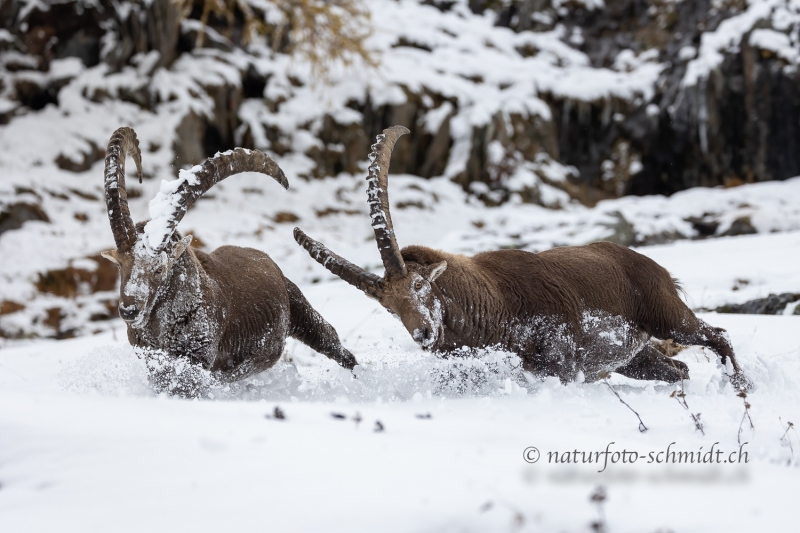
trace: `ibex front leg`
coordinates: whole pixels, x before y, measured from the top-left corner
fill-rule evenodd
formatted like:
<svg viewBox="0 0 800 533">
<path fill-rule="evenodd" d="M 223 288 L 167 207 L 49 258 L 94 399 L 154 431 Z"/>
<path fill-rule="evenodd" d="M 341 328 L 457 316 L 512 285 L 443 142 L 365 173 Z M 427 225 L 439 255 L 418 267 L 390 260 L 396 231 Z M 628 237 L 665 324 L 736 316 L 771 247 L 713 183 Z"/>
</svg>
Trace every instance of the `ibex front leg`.
<svg viewBox="0 0 800 533">
<path fill-rule="evenodd" d="M 336 331 L 320 314 L 315 311 L 296 285 L 287 279 L 286 285 L 290 301 L 290 315 L 291 319 L 290 336 L 302 342 L 318 352 L 327 356 L 345 368 L 352 369 L 357 363 L 356 359 L 348 350 L 343 347 Z"/>
</svg>

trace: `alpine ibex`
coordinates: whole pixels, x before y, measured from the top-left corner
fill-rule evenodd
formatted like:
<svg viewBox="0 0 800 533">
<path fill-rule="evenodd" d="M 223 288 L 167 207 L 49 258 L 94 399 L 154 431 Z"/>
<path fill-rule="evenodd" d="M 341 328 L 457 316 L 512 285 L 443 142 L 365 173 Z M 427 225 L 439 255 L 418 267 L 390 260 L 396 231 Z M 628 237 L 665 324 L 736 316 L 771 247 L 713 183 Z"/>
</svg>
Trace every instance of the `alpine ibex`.
<svg viewBox="0 0 800 533">
<path fill-rule="evenodd" d="M 623 246 L 602 242 L 535 253 L 518 250 L 489 251 L 468 257 L 414 245 L 399 249 L 393 229 L 388 200 L 388 167 L 394 143 L 409 130 L 399 125 L 385 130 L 372 148 L 367 194 L 373 229 L 385 270 L 383 279 L 343 259 L 295 228 L 294 237 L 318 263 L 375 299 L 400 320 L 416 342 L 424 349 L 445 353 L 464 347 L 478 348 L 496 346 L 519 354 L 525 369 L 535 374 L 558 376 L 563 382 L 572 381 L 582 372 L 587 380 L 596 380 L 612 370 L 631 377 L 672 382 L 688 377 L 687 365 L 662 355 L 649 341 L 651 337 L 710 347 L 725 362 L 729 357 L 734 369 L 734 383 L 746 384 L 725 331 L 710 326 L 695 316 L 679 297 L 677 284 L 667 271 L 652 260 Z"/>
<path fill-rule="evenodd" d="M 129 211 L 125 183 L 125 158 L 131 154 L 141 177 L 141 155 L 134 130 L 123 126 L 114 133 L 108 145 L 105 163 L 105 190 L 107 210 L 117 249 L 101 254 L 118 266 L 121 280 L 119 314 L 126 321 L 129 342 L 136 347 L 198 363 L 222 381 L 233 381 L 264 370 L 275 364 L 282 355 L 286 336 L 292 336 L 350 370 L 357 364 L 353 355 L 342 346 L 335 330 L 311 306 L 294 283 L 286 278 L 267 254 L 254 249 L 231 246 L 223 246 L 208 254 L 190 247 L 192 236 L 181 237 L 175 229 L 187 211 L 204 192 L 227 177 L 243 172 L 258 172 L 272 177 L 286 189 L 289 181 L 273 159 L 258 151 L 239 148 L 215 156 L 187 171 L 181 171 L 178 179 L 164 184 L 151 205 L 151 221 L 134 225 Z"/>
</svg>

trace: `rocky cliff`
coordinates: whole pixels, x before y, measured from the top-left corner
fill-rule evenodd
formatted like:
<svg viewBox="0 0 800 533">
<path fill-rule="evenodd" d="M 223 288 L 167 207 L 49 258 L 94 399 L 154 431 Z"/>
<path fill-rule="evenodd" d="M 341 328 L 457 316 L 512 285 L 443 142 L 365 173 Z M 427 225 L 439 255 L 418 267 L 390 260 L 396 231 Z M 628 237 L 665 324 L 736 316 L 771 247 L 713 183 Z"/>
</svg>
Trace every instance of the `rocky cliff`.
<svg viewBox="0 0 800 533">
<path fill-rule="evenodd" d="M 373 37 L 368 42 L 380 67 L 357 63 L 358 74 L 339 69 L 330 80 L 320 81 L 288 55 L 288 42 L 274 44 L 277 32 L 289 33 L 268 2 L 243 2 L 264 25 L 256 39 L 247 39 L 244 11 L 204 16 L 202 1 L 109 2 L 104 0 L 40 1 L 8 0 L 0 7 L 2 62 L 0 121 L 5 123 L 50 104 L 59 105 L 60 90 L 83 71 L 94 69 L 101 80 L 83 94 L 92 101 L 119 99 L 152 111 L 175 95 L 159 86 L 159 76 L 181 69 L 213 71 L 184 96 L 191 101 L 177 127 L 174 149 L 178 165 L 192 163 L 214 151 L 240 144 L 308 157 L 307 174 L 318 178 L 357 170 L 371 138 L 388 124 L 409 125 L 413 133 L 396 158 L 393 170 L 427 177 L 445 175 L 464 185 L 491 202 L 503 201 L 516 190 L 526 201 L 541 202 L 532 178 L 512 180 L 522 167 L 587 203 L 628 194 L 670 193 L 695 186 L 729 185 L 786 178 L 800 173 L 800 156 L 796 150 L 800 113 L 797 72 L 798 4 L 792 1 L 553 0 L 370 2 Z M 62 168 L 84 170 L 101 156 L 102 146 L 81 160 L 62 159 Z M 329 100 L 298 117 L 291 107 L 313 97 Z M 562 166 L 557 176 L 549 171 L 552 161 Z M 220 65 L 197 64 L 200 57 Z"/>
</svg>

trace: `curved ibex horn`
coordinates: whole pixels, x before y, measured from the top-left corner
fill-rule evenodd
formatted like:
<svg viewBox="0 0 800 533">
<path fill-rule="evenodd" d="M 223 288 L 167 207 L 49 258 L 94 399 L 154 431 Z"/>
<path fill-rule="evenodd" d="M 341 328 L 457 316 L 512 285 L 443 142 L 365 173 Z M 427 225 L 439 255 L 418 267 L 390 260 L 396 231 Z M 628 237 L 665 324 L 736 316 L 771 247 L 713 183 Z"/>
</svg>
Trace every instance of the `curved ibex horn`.
<svg viewBox="0 0 800 533">
<path fill-rule="evenodd" d="M 161 190 L 150 203 L 151 220 L 145 225 L 145 243 L 148 249 L 154 253 L 159 253 L 165 249 L 175 229 L 186 213 L 203 193 L 207 191 L 215 184 L 231 176 L 244 172 L 258 172 L 272 177 L 286 189 L 288 189 L 288 180 L 279 166 L 271 157 L 257 150 L 250 150 L 242 148 L 236 149 L 217 154 L 203 163 L 188 170 L 181 170 L 178 179 L 163 184 Z"/>
<path fill-rule="evenodd" d="M 361 290 L 371 297 L 379 299 L 383 288 L 382 279 L 377 275 L 370 273 L 332 252 L 322 244 L 310 238 L 300 228 L 294 228 L 294 239 L 308 252 L 311 257 L 335 275 Z"/>
<path fill-rule="evenodd" d="M 126 156 L 130 153 L 133 158 L 139 174 L 140 183 L 142 174 L 142 163 L 139 142 L 133 129 L 128 127 L 121 127 L 114 132 L 107 147 L 105 162 L 104 178 L 105 182 L 104 186 L 108 216 L 115 241 L 118 250 L 123 252 L 131 249 L 136 241 L 136 230 L 129 211 L 125 181 L 125 164 Z"/>
<path fill-rule="evenodd" d="M 391 153 L 398 138 L 403 135 L 409 133 L 408 129 L 402 126 L 394 126 L 384 130 L 382 134 L 378 136 L 370 154 L 371 163 L 369 167 L 368 184 L 367 192 L 371 221 L 379 251 L 385 268 L 385 276 L 387 280 L 403 277 L 407 275 L 406 267 L 397 244 L 390 213 L 388 195 L 388 175 Z"/>
</svg>

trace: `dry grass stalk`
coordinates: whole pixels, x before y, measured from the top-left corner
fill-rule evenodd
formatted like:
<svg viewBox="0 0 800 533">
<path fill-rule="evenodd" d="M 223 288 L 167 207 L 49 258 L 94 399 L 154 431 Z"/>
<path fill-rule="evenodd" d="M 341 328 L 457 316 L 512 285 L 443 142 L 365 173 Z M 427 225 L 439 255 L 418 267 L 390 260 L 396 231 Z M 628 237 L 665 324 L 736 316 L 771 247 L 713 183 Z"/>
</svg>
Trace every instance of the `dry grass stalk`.
<svg viewBox="0 0 800 533">
<path fill-rule="evenodd" d="M 329 82 L 332 67 L 336 64 L 349 66 L 358 61 L 372 67 L 378 66 L 373 53 L 366 48 L 366 40 L 371 35 L 370 12 L 361 0 L 274 0 L 268 3 L 249 0 L 176 0 L 187 17 L 194 6 L 202 2 L 200 20 L 202 27 L 196 38 L 196 47 L 202 47 L 205 39 L 205 28 L 209 27 L 212 17 L 223 20 L 227 23 L 226 36 L 230 37 L 232 28 L 240 20 L 242 27 L 242 44 L 248 44 L 261 35 L 269 40 L 274 51 L 284 52 L 303 58 L 310 64 L 313 78 L 317 81 Z"/>
</svg>

